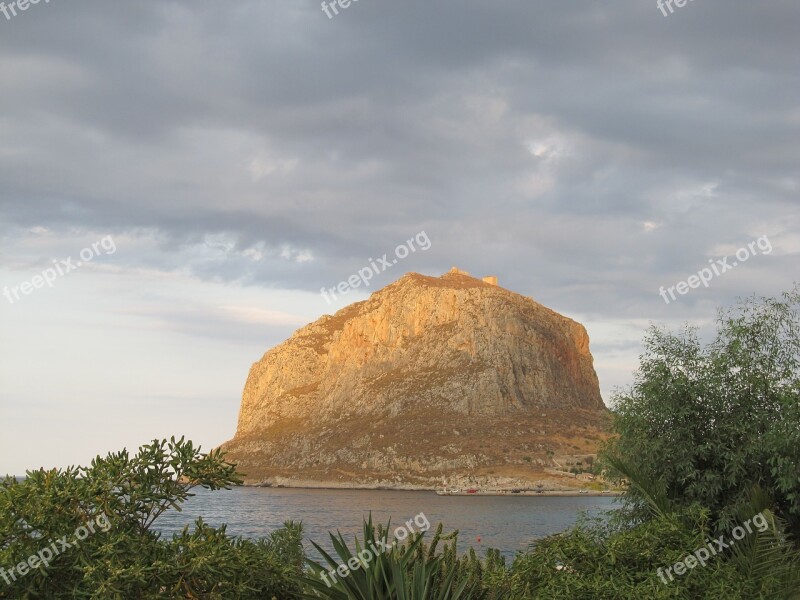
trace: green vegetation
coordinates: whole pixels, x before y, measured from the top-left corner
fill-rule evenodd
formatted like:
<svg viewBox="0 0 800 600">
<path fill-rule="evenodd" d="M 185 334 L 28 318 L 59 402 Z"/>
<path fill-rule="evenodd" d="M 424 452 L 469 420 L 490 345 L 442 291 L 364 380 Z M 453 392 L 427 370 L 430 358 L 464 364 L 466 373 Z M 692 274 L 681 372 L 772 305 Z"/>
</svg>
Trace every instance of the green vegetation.
<svg viewBox="0 0 800 600">
<path fill-rule="evenodd" d="M 334 599 L 605 599 L 800 598 L 800 339 L 797 312 L 800 296 L 796 290 L 779 299 L 749 299 L 719 316 L 716 338 L 704 347 L 693 329 L 671 334 L 655 327 L 649 331 L 635 384 L 616 398 L 615 421 L 618 435 L 599 458 L 573 467 L 597 472 L 601 469 L 630 484 L 625 505 L 611 520 L 584 521 L 567 532 L 540 540 L 508 565 L 496 549 L 479 558 L 472 549 L 457 554 L 457 532 L 445 534 L 440 524 L 428 543 L 421 533 L 412 534 L 403 545 L 388 545 L 389 527 L 364 522 L 363 535 L 351 548 L 341 535 L 330 534 L 336 558 L 316 545 L 326 564 L 306 560 L 302 545 L 302 526 L 289 522 L 264 541 L 236 539 L 201 522 L 166 540 L 151 529 L 164 510 L 180 507 L 196 486 L 214 490 L 242 484 L 238 475 L 220 452 L 204 454 L 183 439 L 151 443 L 131 458 L 126 451 L 95 459 L 88 468 L 30 472 L 23 482 L 8 478 L 0 486 L 0 598 L 193 599 L 217 598 Z M 320 574 L 356 559 L 368 547 L 375 549 L 371 559 L 328 586 Z M 756 524 L 734 543 L 692 566 L 688 557 L 697 557 L 717 539 L 727 540 L 746 523 Z M 76 544 L 42 560 L 41 550 L 65 535 Z"/>
<path fill-rule="evenodd" d="M 725 532 L 734 527 L 741 507 L 746 504 L 756 484 L 772 495 L 776 511 L 787 523 L 796 540 L 800 530 L 800 326 L 797 313 L 800 295 L 797 289 L 780 299 L 749 299 L 719 316 L 717 336 L 709 345 L 701 345 L 696 331 L 688 328 L 678 334 L 650 328 L 636 381 L 630 391 L 617 397 L 616 425 L 619 436 L 606 453 L 642 479 L 661 485 L 665 497 L 683 507 L 696 503 L 710 510 L 716 531 Z M 647 499 L 639 486 L 633 486 L 629 496 L 633 512 L 641 511 Z"/>
<path fill-rule="evenodd" d="M 91 598 L 98 599 L 213 598 L 293 598 L 300 592 L 298 576 L 303 564 L 301 527 L 290 523 L 267 539 L 256 542 L 229 537 L 223 527 L 215 530 L 199 520 L 191 533 L 187 529 L 167 541 L 151 529 L 156 518 L 169 508 L 179 508 L 197 485 L 212 490 L 241 484 L 233 465 L 226 463 L 220 453 L 201 454 L 190 442 L 172 439 L 142 447 L 133 458 L 125 451 L 94 460 L 89 468 L 29 472 L 26 480 L 5 479 L 0 485 L 0 569 L 0 598 Z M 84 539 L 84 526 L 102 515 L 106 531 L 99 527 Z M 41 551 L 56 543 L 49 565 L 35 563 Z M 71 545 L 64 548 L 59 539 Z"/>
<path fill-rule="evenodd" d="M 423 543 L 423 533 L 412 533 L 408 543 L 399 546 L 393 545 L 389 535 L 390 527 L 374 527 L 371 518 L 364 523 L 363 536 L 352 551 L 340 534 L 330 536 L 339 560 L 334 558 L 318 545 L 313 544 L 327 562 L 327 567 L 310 560 L 311 573 L 305 580 L 311 592 L 305 598 L 328 598 L 342 600 L 353 598 L 385 599 L 404 598 L 410 600 L 457 600 L 474 598 L 481 579 L 475 576 L 476 568 L 480 568 L 480 563 L 473 553 L 472 560 L 458 558 L 456 551 L 456 533 L 443 537 L 440 524 L 429 547 Z M 366 553 L 361 562 L 363 566 L 354 570 L 346 577 L 337 579 L 333 584 L 325 573 L 357 559 L 362 552 Z M 493 562 L 499 556 L 495 550 L 486 561 Z M 445 542 L 442 552 L 437 554 L 437 547 L 440 540 Z M 385 549 L 376 552 L 370 549 Z"/>
</svg>

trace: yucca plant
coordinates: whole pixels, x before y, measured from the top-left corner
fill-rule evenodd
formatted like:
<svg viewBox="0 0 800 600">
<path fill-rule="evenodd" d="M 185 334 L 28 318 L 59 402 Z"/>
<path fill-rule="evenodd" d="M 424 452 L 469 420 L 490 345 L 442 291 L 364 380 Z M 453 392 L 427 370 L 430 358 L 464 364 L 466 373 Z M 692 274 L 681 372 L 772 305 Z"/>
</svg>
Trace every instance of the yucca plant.
<svg viewBox="0 0 800 600">
<path fill-rule="evenodd" d="M 312 599 L 351 600 L 457 600 L 475 597 L 468 588 L 468 580 L 456 581 L 456 569 L 443 569 L 442 556 L 435 553 L 436 544 L 441 538 L 441 525 L 427 553 L 423 542 L 424 532 L 412 533 L 406 543 L 401 545 L 389 540 L 390 524 L 374 526 L 371 515 L 363 523 L 363 542 L 356 537 L 353 552 L 339 531 L 330 536 L 338 561 L 316 543 L 311 542 L 327 563 L 328 567 L 309 559 L 310 576 L 302 579 L 309 591 L 303 597 Z M 349 574 L 344 577 L 331 575 L 339 565 L 357 564 L 357 568 L 349 569 Z M 451 536 L 451 544 L 455 546 L 455 536 Z"/>
</svg>

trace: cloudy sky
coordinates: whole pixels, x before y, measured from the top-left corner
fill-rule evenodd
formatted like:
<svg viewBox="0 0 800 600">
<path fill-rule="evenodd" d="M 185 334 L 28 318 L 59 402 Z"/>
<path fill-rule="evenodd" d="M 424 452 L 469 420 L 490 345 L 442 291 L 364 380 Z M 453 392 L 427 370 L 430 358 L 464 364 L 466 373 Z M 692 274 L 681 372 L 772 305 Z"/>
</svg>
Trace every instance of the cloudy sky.
<svg viewBox="0 0 800 600">
<path fill-rule="evenodd" d="M 355 300 L 411 271 L 437 275 L 456 265 L 477 275 L 496 274 L 503 284 L 587 325 L 604 398 L 631 381 L 643 332 L 650 322 L 707 324 L 717 308 L 748 294 L 774 295 L 793 286 L 800 252 L 800 39 L 797 1 L 694 0 L 665 18 L 654 0 L 455 2 L 359 0 L 329 19 L 317 1 L 292 0 L 213 2 L 198 0 L 147 2 L 52 0 L 0 18 L 0 386 L 0 474 L 86 462 L 94 455 L 181 433 L 209 448 L 233 436 L 241 392 L 250 364 L 300 326 Z M 330 305 L 319 294 L 423 230 L 431 248 L 415 252 Z M 739 264 L 668 304 L 658 293 L 726 256 Z"/>
</svg>

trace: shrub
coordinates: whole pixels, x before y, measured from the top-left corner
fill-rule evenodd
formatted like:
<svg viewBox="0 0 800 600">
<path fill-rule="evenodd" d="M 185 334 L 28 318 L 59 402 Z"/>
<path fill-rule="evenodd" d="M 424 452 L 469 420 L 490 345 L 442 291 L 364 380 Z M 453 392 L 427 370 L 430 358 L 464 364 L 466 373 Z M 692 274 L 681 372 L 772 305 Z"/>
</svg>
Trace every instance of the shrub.
<svg viewBox="0 0 800 600">
<path fill-rule="evenodd" d="M 303 559 L 301 526 L 290 523 L 267 539 L 255 542 L 229 537 L 224 527 L 215 529 L 198 520 L 191 532 L 188 527 L 168 541 L 151 529 L 157 517 L 170 508 L 178 509 L 197 486 L 212 490 L 242 484 L 234 469 L 219 451 L 203 454 L 189 442 L 172 438 L 141 447 L 133 458 L 125 451 L 94 459 L 89 467 L 31 471 L 22 482 L 9 477 L 0 483 L 0 563 L 9 581 L 0 580 L 0 598 L 125 598 L 298 598 Z M 94 532 L 42 562 L 34 560 L 44 550 L 61 539 L 69 543 L 78 541 L 78 531 L 89 523 L 95 523 Z M 28 561 L 29 557 L 36 557 L 25 567 L 8 575 L 9 569 Z"/>
<path fill-rule="evenodd" d="M 666 498 L 685 507 L 695 502 L 710 509 L 716 530 L 725 531 L 736 525 L 735 516 L 747 502 L 754 485 L 760 486 L 773 498 L 778 514 L 786 520 L 790 532 L 800 536 L 800 322 L 797 311 L 800 295 L 797 288 L 780 299 L 749 298 L 731 310 L 719 312 L 717 337 L 707 345 L 701 344 L 695 330 L 688 328 L 678 334 L 651 327 L 633 387 L 615 398 L 615 426 L 619 436 L 606 450 L 606 458 L 619 458 L 644 478 L 661 482 Z M 633 512 L 641 513 L 645 500 L 634 485 L 629 495 Z"/>
</svg>

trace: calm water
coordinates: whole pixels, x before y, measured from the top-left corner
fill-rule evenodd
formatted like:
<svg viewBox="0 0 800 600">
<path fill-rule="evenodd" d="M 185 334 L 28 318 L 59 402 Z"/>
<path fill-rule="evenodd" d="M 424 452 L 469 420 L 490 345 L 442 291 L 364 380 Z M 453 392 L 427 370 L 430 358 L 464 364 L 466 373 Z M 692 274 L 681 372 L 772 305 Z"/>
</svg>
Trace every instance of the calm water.
<svg viewBox="0 0 800 600">
<path fill-rule="evenodd" d="M 393 528 L 422 512 L 431 521 L 431 530 L 441 521 L 445 524 L 445 532 L 459 529 L 460 549 L 472 544 L 481 555 L 486 547 L 498 548 L 509 558 L 538 538 L 562 531 L 575 523 L 582 512 L 597 517 L 618 505 L 612 497 L 586 497 L 438 496 L 433 492 L 361 490 L 321 490 L 262 488 L 236 488 L 213 492 L 195 490 L 197 495 L 185 504 L 182 512 L 173 511 L 160 517 L 157 522 L 162 533 L 171 534 L 200 516 L 210 525 L 228 524 L 228 533 L 249 538 L 263 537 L 289 519 L 303 522 L 307 549 L 312 557 L 316 555 L 307 540 L 313 540 L 325 548 L 330 548 L 328 531 L 340 530 L 348 541 L 362 530 L 362 516 L 373 515 L 373 521 L 385 523 L 391 517 Z"/>
</svg>

